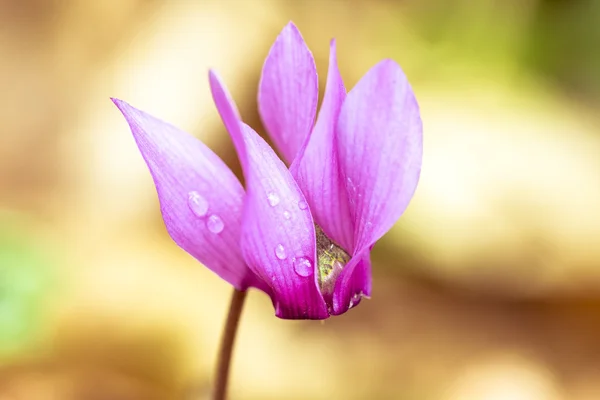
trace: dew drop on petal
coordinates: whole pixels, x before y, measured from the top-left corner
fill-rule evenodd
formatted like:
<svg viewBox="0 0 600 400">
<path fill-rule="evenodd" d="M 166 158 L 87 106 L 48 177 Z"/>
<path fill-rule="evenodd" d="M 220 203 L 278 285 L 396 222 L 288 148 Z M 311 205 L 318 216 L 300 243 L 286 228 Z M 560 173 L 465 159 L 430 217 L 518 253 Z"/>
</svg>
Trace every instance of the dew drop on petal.
<svg viewBox="0 0 600 400">
<path fill-rule="evenodd" d="M 293 264 L 294 270 L 298 275 L 304 277 L 308 277 L 312 275 L 314 271 L 313 270 L 313 266 L 311 262 L 308 258 L 304 257 L 298 257 L 293 260 Z"/>
<path fill-rule="evenodd" d="M 285 248 L 282 244 L 278 244 L 275 248 L 275 254 L 278 259 L 282 260 L 286 259 L 287 256 Z"/>
<path fill-rule="evenodd" d="M 279 196 L 275 193 L 274 192 L 270 192 L 267 196 L 269 204 L 273 207 L 279 204 L 280 200 Z"/>
<path fill-rule="evenodd" d="M 298 203 L 298 207 L 302 210 L 306 210 L 308 207 L 307 203 L 303 200 L 300 200 Z"/>
<path fill-rule="evenodd" d="M 289 220 L 291 218 L 291 214 L 290 212 L 286 210 L 286 211 L 283 212 L 283 215 L 285 219 Z"/>
<path fill-rule="evenodd" d="M 201 217 L 205 216 L 208 211 L 209 205 L 207 200 L 201 195 L 196 191 L 192 191 L 188 193 L 188 205 L 190 209 L 196 216 Z"/>
<path fill-rule="evenodd" d="M 211 215 L 208 219 L 206 223 L 206 225 L 209 231 L 213 233 L 217 234 L 223 231 L 224 227 L 224 223 L 220 217 L 216 215 Z"/>
</svg>

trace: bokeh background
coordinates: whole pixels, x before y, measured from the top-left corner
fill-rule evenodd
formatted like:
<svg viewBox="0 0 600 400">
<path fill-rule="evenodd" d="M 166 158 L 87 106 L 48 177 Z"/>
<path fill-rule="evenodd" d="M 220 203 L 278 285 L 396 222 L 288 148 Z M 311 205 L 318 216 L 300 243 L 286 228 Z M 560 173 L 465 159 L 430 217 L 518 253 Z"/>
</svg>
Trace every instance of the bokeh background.
<svg viewBox="0 0 600 400">
<path fill-rule="evenodd" d="M 600 398 L 600 261 L 600 0 L 303 0 L 103 0 L 0 0 L 0 400 L 117 400 L 207 399 L 218 341 L 231 289 L 171 242 L 163 226 L 151 178 L 124 121 L 108 97 L 119 97 L 202 138 L 239 174 L 234 150 L 211 102 L 206 69 L 216 68 L 229 86 L 246 120 L 263 133 L 256 109 L 256 90 L 262 62 L 280 29 L 291 19 L 298 25 L 315 56 L 324 88 L 329 39 L 337 37 L 341 72 L 349 89 L 377 61 L 390 56 L 402 65 L 420 101 L 425 130 L 424 166 L 417 194 L 401 221 L 374 249 L 374 297 L 344 315 L 322 323 L 276 320 L 269 300 L 259 292 L 251 292 L 237 343 L 231 386 L 231 399 L 559 400 L 595 400 Z"/>
</svg>

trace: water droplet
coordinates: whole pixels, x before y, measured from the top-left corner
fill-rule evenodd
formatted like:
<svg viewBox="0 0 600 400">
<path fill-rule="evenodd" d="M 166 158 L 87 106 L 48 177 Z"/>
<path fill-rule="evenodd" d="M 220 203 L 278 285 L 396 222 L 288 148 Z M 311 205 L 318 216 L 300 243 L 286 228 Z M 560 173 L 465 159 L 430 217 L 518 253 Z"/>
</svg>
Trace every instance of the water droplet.
<svg viewBox="0 0 600 400">
<path fill-rule="evenodd" d="M 289 220 L 291 218 L 291 214 L 290 212 L 286 210 L 286 211 L 283 212 L 283 215 L 285 219 Z"/>
<path fill-rule="evenodd" d="M 220 217 L 216 215 L 211 215 L 208 219 L 206 223 L 207 227 L 209 231 L 216 234 L 222 232 L 224 228 L 224 223 Z"/>
<path fill-rule="evenodd" d="M 278 244 L 275 249 L 275 253 L 277 258 L 281 260 L 287 259 L 286 258 L 287 256 L 285 248 L 282 244 Z"/>
<path fill-rule="evenodd" d="M 304 257 L 298 257 L 293 260 L 293 266 L 296 273 L 300 276 L 304 277 L 308 277 L 312 275 L 314 271 L 313 270 L 313 266 L 311 262 L 308 258 Z"/>
<path fill-rule="evenodd" d="M 209 205 L 207 200 L 201 195 L 196 191 L 192 191 L 188 193 L 188 205 L 190 209 L 196 216 L 201 217 L 205 216 L 208 211 Z"/>
<path fill-rule="evenodd" d="M 302 210 L 306 210 L 308 207 L 307 203 L 303 200 L 300 200 L 298 203 L 298 207 Z"/>
<path fill-rule="evenodd" d="M 273 207 L 279 204 L 280 200 L 279 196 L 275 193 L 274 192 L 270 192 L 267 197 L 268 199 L 269 204 Z"/>
</svg>

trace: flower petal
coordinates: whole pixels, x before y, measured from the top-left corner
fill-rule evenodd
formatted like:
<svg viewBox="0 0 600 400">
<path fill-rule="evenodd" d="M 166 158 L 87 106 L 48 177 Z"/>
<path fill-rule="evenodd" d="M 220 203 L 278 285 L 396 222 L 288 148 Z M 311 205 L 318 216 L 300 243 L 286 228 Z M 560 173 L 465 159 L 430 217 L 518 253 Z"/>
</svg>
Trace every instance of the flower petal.
<svg viewBox="0 0 600 400">
<path fill-rule="evenodd" d="M 271 48 L 264 65 L 259 85 L 258 103 L 260 116 L 269 134 L 286 161 L 291 164 L 311 130 L 315 119 L 318 97 L 318 79 L 314 59 L 296 26 L 291 21 L 282 31 Z"/>
<path fill-rule="evenodd" d="M 290 169 L 308 201 L 317 224 L 321 227 L 327 236 L 347 251 L 352 252 L 353 248 L 353 227 L 343 178 L 341 177 L 338 162 L 338 150 L 335 144 L 335 127 L 341 107 L 346 97 L 346 91 L 337 64 L 335 40 L 331 40 L 330 55 L 326 89 L 318 118 L 305 149 L 301 151 Z"/>
<path fill-rule="evenodd" d="M 370 249 L 365 249 L 364 251 L 354 256 L 349 262 L 339 276 L 334 290 L 333 299 L 332 315 L 339 315 L 344 313 L 349 309 L 360 303 L 362 297 L 369 297 L 371 294 L 371 285 L 372 283 L 371 272 Z"/>
<path fill-rule="evenodd" d="M 405 210 L 416 189 L 421 169 L 422 153 L 422 125 L 418 105 L 412 90 L 401 68 L 393 60 L 384 60 L 371 69 L 358 83 L 348 95 L 340 113 L 337 128 L 337 144 L 341 171 L 346 177 L 346 185 L 351 213 L 354 223 L 354 248 L 357 253 L 371 245 L 390 229 Z"/>
<path fill-rule="evenodd" d="M 246 181 L 246 194 L 244 206 L 241 243 L 243 255 L 250 269 L 271 286 L 273 293 L 272 297 L 278 317 L 289 319 L 323 319 L 329 316 L 326 305 L 318 288 L 315 260 L 316 256 L 315 232 L 312 217 L 301 192 L 287 168 L 265 141 L 249 127 L 241 123 L 235 113 L 235 107 L 226 90 L 212 71 L 209 78 L 214 100 L 222 119 L 232 138 L 240 159 Z"/>
<path fill-rule="evenodd" d="M 267 289 L 245 265 L 239 245 L 241 226 L 243 189 L 239 181 L 221 159 L 199 140 L 175 127 L 133 107 L 121 100 L 112 100 L 126 118 L 138 146 L 149 168 L 157 190 L 162 214 L 168 233 L 179 246 L 237 289 L 244 290 L 251 286 Z"/>
</svg>

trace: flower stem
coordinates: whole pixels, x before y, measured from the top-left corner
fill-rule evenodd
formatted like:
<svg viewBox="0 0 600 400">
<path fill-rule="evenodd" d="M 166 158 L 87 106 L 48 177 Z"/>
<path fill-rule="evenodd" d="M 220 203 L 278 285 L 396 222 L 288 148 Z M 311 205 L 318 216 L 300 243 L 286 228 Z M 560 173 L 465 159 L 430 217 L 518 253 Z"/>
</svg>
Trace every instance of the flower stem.
<svg viewBox="0 0 600 400">
<path fill-rule="evenodd" d="M 233 349 L 240 318 L 247 292 L 238 290 L 234 288 L 228 314 L 221 341 L 216 372 L 214 389 L 213 400 L 226 400 L 227 385 Z"/>
</svg>

